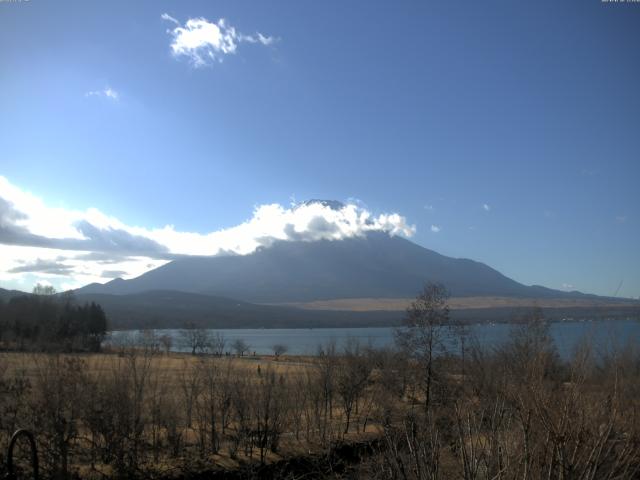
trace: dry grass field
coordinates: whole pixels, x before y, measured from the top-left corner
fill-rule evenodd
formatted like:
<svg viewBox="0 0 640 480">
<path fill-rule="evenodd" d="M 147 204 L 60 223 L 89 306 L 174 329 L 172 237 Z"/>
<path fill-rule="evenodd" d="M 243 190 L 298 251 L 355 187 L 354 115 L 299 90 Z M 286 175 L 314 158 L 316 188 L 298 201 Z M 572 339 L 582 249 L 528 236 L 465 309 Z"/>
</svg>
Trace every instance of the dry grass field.
<svg viewBox="0 0 640 480">
<path fill-rule="evenodd" d="M 241 357 L 164 353 L 157 349 L 121 347 L 114 351 L 95 354 L 0 352 L 0 452 L 4 452 L 11 432 L 22 426 L 36 433 L 44 478 L 176 478 L 235 471 L 236 478 L 253 478 L 257 468 L 278 467 L 267 478 L 458 479 L 591 478 L 634 479 L 640 472 L 640 352 L 635 345 L 598 355 L 586 343 L 569 361 L 560 361 L 544 322 L 519 325 L 505 346 L 489 349 L 470 341 L 463 358 L 439 351 L 439 342 L 451 330 L 438 324 L 417 331 L 416 341 L 396 350 L 373 350 L 349 341 L 341 352 L 330 344 L 316 357 L 273 356 Z M 341 446 L 369 445 L 355 456 L 353 448 L 345 454 Z"/>
<path fill-rule="evenodd" d="M 257 375 L 257 371 L 270 369 L 278 374 L 295 375 L 301 375 L 315 364 L 315 357 L 287 356 L 278 359 L 270 355 L 238 357 L 237 356 L 223 357 L 209 356 L 206 361 L 219 368 L 230 366 L 237 372 L 249 377 Z M 177 387 L 177 382 L 185 372 L 197 367 L 202 361 L 201 356 L 172 352 L 167 354 L 159 352 L 151 357 L 150 368 L 153 374 L 161 374 L 168 387 Z M 0 352 L 0 363 L 4 375 L 24 374 L 28 379 L 33 380 L 36 376 L 42 364 L 51 358 L 51 354 L 46 353 Z M 86 374 L 97 377 L 104 375 L 116 369 L 126 361 L 126 356 L 114 352 L 65 354 L 62 358 L 76 359 L 83 362 Z"/>
<path fill-rule="evenodd" d="M 372 419 L 362 419 L 371 413 L 369 402 L 367 410 L 351 415 L 349 431 L 345 431 L 344 412 L 337 397 L 329 401 L 316 396 L 315 405 L 309 404 L 308 394 L 318 386 L 318 373 L 323 367 L 318 357 L 230 356 L 221 357 L 129 349 L 96 354 L 63 354 L 8 352 L 0 353 L 0 386 L 8 395 L 0 401 L 3 411 L 12 417 L 3 422 L 0 437 L 0 448 L 5 449 L 11 432 L 17 428 L 28 428 L 36 433 L 47 472 L 54 477 L 74 473 L 84 478 L 147 476 L 168 476 L 185 471 L 236 469 L 247 463 L 270 463 L 297 456 L 322 453 L 335 440 L 357 442 L 380 433 Z M 131 452 L 136 450 L 135 458 L 130 458 Z"/>
<path fill-rule="evenodd" d="M 576 308 L 615 307 L 628 304 L 634 305 L 634 301 L 624 300 L 602 299 L 545 299 L 502 297 L 451 297 L 449 301 L 449 305 L 452 310 L 495 308 L 530 308 L 534 307 L 547 308 Z M 309 310 L 362 311 L 405 311 L 414 299 L 410 298 L 350 298 L 344 299 L 320 300 L 316 301 L 281 304 Z"/>
</svg>

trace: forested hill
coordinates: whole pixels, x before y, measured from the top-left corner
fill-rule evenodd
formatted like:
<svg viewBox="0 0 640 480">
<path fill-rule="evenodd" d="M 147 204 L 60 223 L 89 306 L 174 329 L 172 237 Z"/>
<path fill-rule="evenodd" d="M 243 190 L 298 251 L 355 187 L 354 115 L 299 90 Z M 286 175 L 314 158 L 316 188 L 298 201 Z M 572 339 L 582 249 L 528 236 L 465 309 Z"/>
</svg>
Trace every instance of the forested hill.
<svg viewBox="0 0 640 480">
<path fill-rule="evenodd" d="M 111 327 L 115 329 L 148 328 L 180 328 L 189 325 L 211 328 L 288 328 L 351 327 L 385 325 L 395 325 L 399 323 L 403 312 L 383 311 L 371 312 L 337 311 L 312 311 L 289 307 L 259 305 L 227 298 L 174 291 L 150 291 L 127 295 L 91 294 L 76 294 L 79 302 L 96 302 L 103 306 L 109 318 Z"/>
</svg>

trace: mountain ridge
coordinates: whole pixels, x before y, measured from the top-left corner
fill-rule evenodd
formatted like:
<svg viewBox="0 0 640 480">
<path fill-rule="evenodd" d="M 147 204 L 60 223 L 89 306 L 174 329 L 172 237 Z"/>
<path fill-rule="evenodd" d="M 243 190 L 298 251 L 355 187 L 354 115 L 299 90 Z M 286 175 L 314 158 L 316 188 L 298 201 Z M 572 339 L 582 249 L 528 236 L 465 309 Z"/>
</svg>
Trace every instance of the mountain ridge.
<svg viewBox="0 0 640 480">
<path fill-rule="evenodd" d="M 539 298 L 598 298 L 598 296 L 579 292 L 566 292 L 541 286 L 526 286 L 511 279 L 487 265 L 470 259 L 448 257 L 418 245 L 406 239 L 381 232 L 370 232 L 365 235 L 338 240 L 300 241 L 278 241 L 268 247 L 261 247 L 251 254 L 241 256 L 191 257 L 180 258 L 130 280 L 116 279 L 105 284 L 91 284 L 77 290 L 77 293 L 131 294 L 154 290 L 171 290 L 227 297 L 253 303 L 280 303 L 366 297 L 414 297 L 428 281 L 443 283 L 453 296 L 489 296 Z"/>
</svg>

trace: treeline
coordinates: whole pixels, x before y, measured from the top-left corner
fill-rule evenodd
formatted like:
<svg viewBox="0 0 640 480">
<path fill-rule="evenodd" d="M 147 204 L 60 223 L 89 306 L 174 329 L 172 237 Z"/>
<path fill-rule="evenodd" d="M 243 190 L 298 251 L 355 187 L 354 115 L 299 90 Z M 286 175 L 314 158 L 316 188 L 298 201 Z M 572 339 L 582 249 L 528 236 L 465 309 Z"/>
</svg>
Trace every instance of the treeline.
<svg viewBox="0 0 640 480">
<path fill-rule="evenodd" d="M 77 305 L 72 295 L 56 295 L 54 290 L 36 287 L 34 294 L 13 297 L 5 304 L 0 298 L 0 341 L 4 348 L 23 350 L 43 350 L 86 351 L 99 352 L 108 327 L 106 315 L 101 306 L 93 302 L 82 305 Z"/>
</svg>

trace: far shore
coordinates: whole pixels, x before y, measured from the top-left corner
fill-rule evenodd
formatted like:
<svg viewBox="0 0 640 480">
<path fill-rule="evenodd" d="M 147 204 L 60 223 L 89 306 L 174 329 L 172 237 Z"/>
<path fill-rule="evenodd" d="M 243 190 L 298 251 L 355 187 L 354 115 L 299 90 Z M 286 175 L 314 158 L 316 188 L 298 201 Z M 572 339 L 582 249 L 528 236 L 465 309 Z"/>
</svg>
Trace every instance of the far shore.
<svg viewBox="0 0 640 480">
<path fill-rule="evenodd" d="M 449 305 L 452 310 L 481 309 L 490 308 L 503 308 L 507 307 L 518 308 L 536 307 L 547 308 L 578 308 L 636 306 L 640 306 L 640 301 L 631 299 L 599 298 L 575 298 L 549 299 L 502 297 L 479 297 L 453 297 L 449 299 Z M 307 302 L 294 302 L 273 304 L 269 305 L 287 306 L 310 310 L 353 311 L 404 311 L 414 299 L 410 298 L 348 298 L 346 299 L 339 299 L 319 300 Z"/>
</svg>

